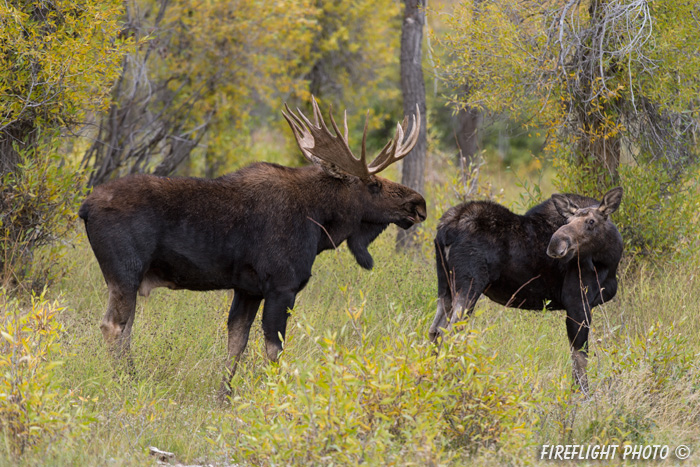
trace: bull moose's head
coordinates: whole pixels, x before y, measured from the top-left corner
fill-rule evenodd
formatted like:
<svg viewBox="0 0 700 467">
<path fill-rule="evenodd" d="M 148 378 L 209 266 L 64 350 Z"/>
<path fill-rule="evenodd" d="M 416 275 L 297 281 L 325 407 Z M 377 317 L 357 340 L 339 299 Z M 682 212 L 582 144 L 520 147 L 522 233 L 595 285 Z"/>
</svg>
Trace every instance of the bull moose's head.
<svg viewBox="0 0 700 467">
<path fill-rule="evenodd" d="M 357 211 L 361 212 L 359 228 L 348 237 L 349 248 L 360 265 L 369 269 L 373 262 L 367 247 L 389 223 L 393 223 L 405 230 L 426 219 L 427 212 L 424 198 L 417 192 L 405 186 L 378 176 L 379 172 L 408 155 L 417 142 L 420 130 L 420 112 L 418 105 L 412 120 L 412 128 L 409 134 L 404 137 L 408 124 L 408 116 L 398 125 L 395 135 L 368 165 L 366 158 L 366 142 L 369 112 L 365 123 L 360 158 L 355 157 L 349 147 L 348 138 L 347 113 L 343 116 L 344 133 L 340 131 L 330 111 L 330 119 L 335 135 L 331 132 L 324 121 L 316 100 L 312 97 L 314 122 L 310 121 L 298 108 L 295 115 L 286 104 L 283 114 L 292 129 L 297 142 L 304 156 L 309 162 L 322 168 L 325 173 L 336 179 L 342 180 L 352 188 L 350 196 L 354 197 L 352 204 L 358 207 Z"/>
<path fill-rule="evenodd" d="M 567 223 L 558 229 L 552 236 L 547 249 L 547 253 L 550 257 L 567 261 L 571 260 L 576 254 L 591 254 L 598 250 L 603 250 L 608 236 L 609 229 L 614 228 L 608 220 L 608 216 L 618 209 L 622 200 L 623 191 L 622 187 L 616 187 L 607 192 L 599 204 L 587 207 L 579 208 L 568 196 L 557 194 L 552 196 L 553 203 L 559 213 L 566 219 Z"/>
</svg>

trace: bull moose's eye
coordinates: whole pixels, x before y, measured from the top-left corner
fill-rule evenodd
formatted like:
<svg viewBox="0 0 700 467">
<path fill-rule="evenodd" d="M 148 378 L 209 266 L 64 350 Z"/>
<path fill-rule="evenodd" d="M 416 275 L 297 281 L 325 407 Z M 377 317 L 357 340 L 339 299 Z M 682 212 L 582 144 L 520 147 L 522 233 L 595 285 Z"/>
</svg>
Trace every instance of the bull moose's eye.
<svg viewBox="0 0 700 467">
<path fill-rule="evenodd" d="M 589 219 L 588 218 L 587 223 L 589 227 L 589 228 L 593 226 L 595 224 L 595 220 L 593 219 Z"/>
<path fill-rule="evenodd" d="M 382 187 L 381 181 L 377 180 L 373 180 L 373 181 L 369 183 L 368 187 L 371 193 L 375 194 L 380 192 Z"/>
</svg>

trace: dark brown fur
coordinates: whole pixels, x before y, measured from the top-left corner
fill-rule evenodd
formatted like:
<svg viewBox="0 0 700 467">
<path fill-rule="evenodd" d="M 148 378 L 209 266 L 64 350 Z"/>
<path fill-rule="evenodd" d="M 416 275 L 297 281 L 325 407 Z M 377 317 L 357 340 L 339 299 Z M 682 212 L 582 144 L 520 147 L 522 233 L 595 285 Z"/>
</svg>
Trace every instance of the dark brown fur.
<svg viewBox="0 0 700 467">
<path fill-rule="evenodd" d="M 167 178 L 148 175 L 133 175 L 96 187 L 80 208 L 79 215 L 84 220 L 88 237 L 109 289 L 109 303 L 101 326 L 105 339 L 121 353 L 128 351 L 137 292 L 147 295 L 153 287 L 198 290 L 234 289 L 235 293 L 228 320 L 228 350 L 231 363 L 227 370 L 222 388 L 227 392 L 227 385 L 246 346 L 251 325 L 263 300 L 262 322 L 268 358 L 276 360 L 281 351 L 289 309 L 293 308 L 296 295 L 308 282 L 316 255 L 347 240 L 350 251 L 362 267 L 369 269 L 374 264 L 367 247 L 391 222 L 405 229 L 426 218 L 426 205 L 421 195 L 407 187 L 376 176 L 364 181 L 350 175 L 335 177 L 317 166 L 290 168 L 268 163 L 256 163 L 237 172 L 212 180 L 192 178 Z"/>
<path fill-rule="evenodd" d="M 463 312 L 471 313 L 481 293 L 503 306 L 525 309 L 565 309 L 567 314 L 566 327 L 572 350 L 575 376 L 583 388 L 586 384 L 585 376 L 586 356 L 591 308 L 613 298 L 617 290 L 616 272 L 623 248 L 621 236 L 608 217 L 620 204 L 623 189 L 617 188 L 607 193 L 601 201 L 573 194 L 557 195 L 530 210 L 524 215 L 518 215 L 495 203 L 484 201 L 469 202 L 451 208 L 441 218 L 435 240 L 438 283 L 438 309 L 430 331 L 431 340 L 436 341 L 445 329 L 449 329 L 462 318 Z"/>
</svg>

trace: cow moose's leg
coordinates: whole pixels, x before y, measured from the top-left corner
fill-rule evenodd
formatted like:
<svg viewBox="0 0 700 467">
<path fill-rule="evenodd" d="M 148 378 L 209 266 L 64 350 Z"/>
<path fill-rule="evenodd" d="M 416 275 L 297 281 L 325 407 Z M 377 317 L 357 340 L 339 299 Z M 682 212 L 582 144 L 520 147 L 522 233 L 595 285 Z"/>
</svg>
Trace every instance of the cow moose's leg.
<svg viewBox="0 0 700 467">
<path fill-rule="evenodd" d="M 441 245 L 436 240 L 435 244 L 438 287 L 438 298 L 436 315 L 429 329 L 429 338 L 431 342 L 436 343 L 441 334 L 441 329 L 446 328 L 447 324 L 448 313 L 452 310 L 452 296 L 454 272 L 451 270 L 446 253 Z"/>
<path fill-rule="evenodd" d="M 444 333 L 450 332 L 454 326 L 472 313 L 477 301 L 485 289 L 486 284 L 482 280 L 474 279 L 470 279 L 463 282 L 458 279 L 456 283 L 456 287 L 463 287 L 453 295 L 450 300 L 445 300 L 443 304 L 445 316 L 440 321 L 437 325 L 435 337 L 433 343 Z M 437 315 L 435 321 L 439 319 Z M 434 321 L 433 326 L 436 326 Z"/>
<path fill-rule="evenodd" d="M 564 280 L 563 299 L 567 315 L 566 321 L 567 333 L 571 348 L 573 369 L 573 379 L 580 387 L 584 393 L 588 394 L 588 383 L 586 371 L 588 348 L 588 340 L 591 321 L 591 309 L 595 304 L 594 299 L 599 295 L 598 286 L 594 271 L 587 268 L 583 265 L 579 265 L 568 272 Z"/>
<path fill-rule="evenodd" d="M 452 310 L 448 327 L 448 331 L 457 323 L 465 318 L 465 311 L 467 316 L 471 315 L 473 311 L 477 301 L 485 289 L 485 284 L 475 278 L 464 285 L 464 288 L 458 291 L 453 301 Z"/>
<path fill-rule="evenodd" d="M 573 381 L 578 384 L 584 393 L 588 393 L 588 383 L 586 369 L 587 365 L 588 339 L 591 316 L 589 310 L 579 308 L 579 311 L 567 310 L 567 317 L 566 326 L 572 354 L 573 374 Z"/>
<path fill-rule="evenodd" d="M 230 384 L 236 370 L 237 365 L 247 345 L 250 330 L 263 297 L 253 296 L 238 290 L 234 292 L 234 298 L 229 313 L 227 325 L 228 331 L 228 343 L 227 362 L 219 394 L 221 399 L 231 394 Z"/>
<path fill-rule="evenodd" d="M 262 326 L 266 344 L 266 352 L 267 356 L 271 361 L 276 362 L 283 349 L 282 344 L 286 330 L 286 324 L 289 314 L 289 310 L 293 309 L 295 301 L 296 292 L 288 291 L 276 291 L 264 297 L 265 301 L 263 309 Z"/>
<path fill-rule="evenodd" d="M 436 314 L 429 330 L 429 338 L 431 342 L 436 343 L 441 334 L 441 330 L 447 327 L 447 314 L 446 310 L 451 310 L 452 304 L 451 296 L 447 296 L 439 296 L 437 306 Z"/>
</svg>

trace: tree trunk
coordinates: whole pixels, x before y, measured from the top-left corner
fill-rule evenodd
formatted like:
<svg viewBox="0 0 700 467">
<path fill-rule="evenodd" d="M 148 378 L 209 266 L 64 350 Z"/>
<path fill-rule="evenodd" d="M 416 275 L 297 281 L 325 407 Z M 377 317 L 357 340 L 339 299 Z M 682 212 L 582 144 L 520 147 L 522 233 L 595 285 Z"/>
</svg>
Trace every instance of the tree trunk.
<svg viewBox="0 0 700 467">
<path fill-rule="evenodd" d="M 454 118 L 455 136 L 459 152 L 457 161 L 457 167 L 469 167 L 475 160 L 478 149 L 478 130 L 481 119 L 481 114 L 477 108 L 465 107 L 458 111 Z"/>
<path fill-rule="evenodd" d="M 405 0 L 404 20 L 402 25 L 401 48 L 401 82 L 403 97 L 403 107 L 405 115 L 414 115 L 417 104 L 420 110 L 421 116 L 420 132 L 417 144 L 409 154 L 403 159 L 402 180 L 403 184 L 419 192 L 423 192 L 425 159 L 427 143 L 426 136 L 426 116 L 425 87 L 421 63 L 423 31 L 425 20 L 425 0 Z M 408 230 L 400 230 L 397 237 L 397 249 L 416 246 L 415 235 L 416 226 Z"/>
<path fill-rule="evenodd" d="M 578 144 L 578 163 L 583 166 L 588 159 L 592 159 L 593 166 L 589 168 L 593 171 L 592 175 L 596 180 L 596 184 L 599 191 L 603 192 L 611 186 L 619 183 L 619 168 L 622 150 L 621 140 L 618 134 L 606 137 L 602 137 L 607 131 L 596 115 L 583 114 L 579 116 L 579 126 L 584 129 L 584 136 Z"/>
</svg>

